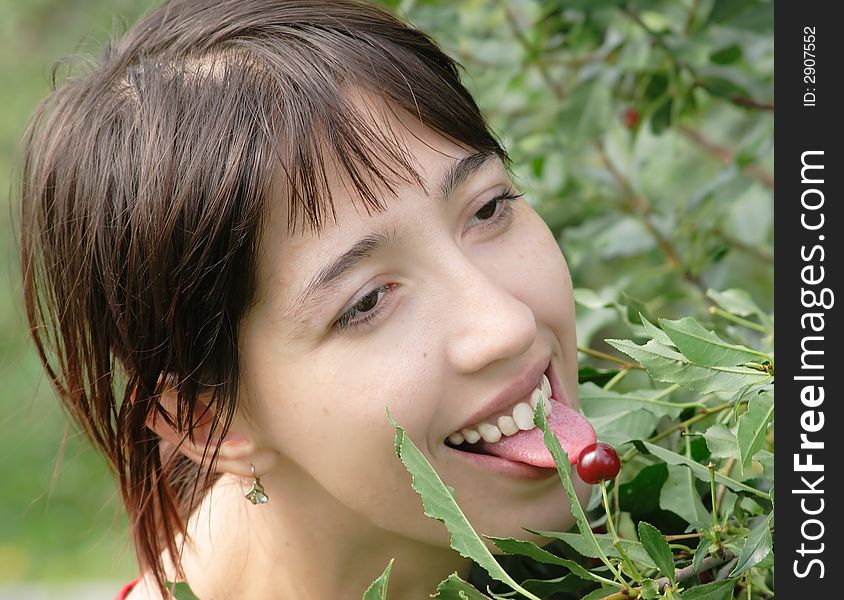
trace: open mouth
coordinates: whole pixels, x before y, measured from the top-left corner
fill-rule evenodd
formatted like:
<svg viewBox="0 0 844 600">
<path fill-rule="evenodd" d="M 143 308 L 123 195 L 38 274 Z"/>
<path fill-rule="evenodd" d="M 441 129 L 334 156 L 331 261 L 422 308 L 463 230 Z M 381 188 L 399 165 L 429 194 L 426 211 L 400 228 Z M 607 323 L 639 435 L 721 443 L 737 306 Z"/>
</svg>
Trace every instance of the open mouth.
<svg viewBox="0 0 844 600">
<path fill-rule="evenodd" d="M 445 440 L 445 445 L 456 450 L 473 454 L 481 454 L 490 456 L 494 456 L 486 451 L 484 449 L 479 443 L 471 444 L 465 441 L 461 444 L 457 445 L 452 444 L 449 440 Z"/>
<path fill-rule="evenodd" d="M 550 364 L 530 395 L 510 407 L 450 434 L 444 442 L 447 447 L 456 451 L 475 465 L 514 475 L 518 477 L 539 478 L 556 468 L 556 463 L 545 445 L 543 432 L 533 422 L 533 414 L 539 400 L 543 400 L 548 428 L 566 452 L 571 463 L 575 463 L 583 448 L 596 441 L 595 430 L 585 417 L 566 403 L 564 392 L 549 383 L 555 378 Z"/>
<path fill-rule="evenodd" d="M 533 421 L 533 417 L 536 406 L 541 399 L 545 408 L 546 417 L 551 415 L 553 408 L 551 382 L 544 372 L 539 381 L 527 400 L 518 402 L 498 414 L 486 418 L 481 421 L 462 428 L 451 433 L 444 442 L 448 446 L 459 450 L 474 453 L 490 454 L 488 446 L 510 437 L 516 436 L 522 432 L 533 430 L 536 426 Z"/>
</svg>

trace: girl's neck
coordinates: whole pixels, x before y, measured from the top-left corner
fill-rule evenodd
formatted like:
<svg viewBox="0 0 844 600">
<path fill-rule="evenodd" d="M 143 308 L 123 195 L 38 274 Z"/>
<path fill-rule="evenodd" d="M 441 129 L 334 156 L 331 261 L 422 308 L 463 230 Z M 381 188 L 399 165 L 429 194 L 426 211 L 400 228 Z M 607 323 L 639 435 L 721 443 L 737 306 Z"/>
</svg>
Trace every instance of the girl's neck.
<svg viewBox="0 0 844 600">
<path fill-rule="evenodd" d="M 389 582 L 390 595 L 399 598 L 426 598 L 446 576 L 456 571 L 465 578 L 471 563 L 451 549 L 416 541 L 378 528 L 335 500 L 328 494 L 308 494 L 308 482 L 273 490 L 263 481 L 271 501 L 267 505 L 253 506 L 244 498 L 244 480 L 224 474 L 189 520 L 188 527 L 192 543 L 185 544 L 182 564 L 186 580 L 198 598 L 295 598 L 303 600 L 329 598 L 358 600 L 369 584 L 381 574 L 391 558 L 395 559 Z M 431 527 L 443 527 L 432 519 Z M 294 497 L 304 493 L 308 498 Z"/>
</svg>

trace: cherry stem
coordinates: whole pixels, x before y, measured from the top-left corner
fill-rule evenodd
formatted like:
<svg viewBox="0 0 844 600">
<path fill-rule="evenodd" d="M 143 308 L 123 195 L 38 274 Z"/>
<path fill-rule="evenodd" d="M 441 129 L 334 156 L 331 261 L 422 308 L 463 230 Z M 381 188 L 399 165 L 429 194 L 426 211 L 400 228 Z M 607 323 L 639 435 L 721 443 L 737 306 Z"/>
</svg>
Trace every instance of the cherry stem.
<svg viewBox="0 0 844 600">
<path fill-rule="evenodd" d="M 613 543 L 631 574 L 637 583 L 642 583 L 643 579 L 641 575 L 633 564 L 624 550 L 614 525 L 613 518 L 610 510 L 605 482 L 599 482 L 601 489 L 603 503 L 607 517 L 607 526 L 613 538 Z"/>
</svg>

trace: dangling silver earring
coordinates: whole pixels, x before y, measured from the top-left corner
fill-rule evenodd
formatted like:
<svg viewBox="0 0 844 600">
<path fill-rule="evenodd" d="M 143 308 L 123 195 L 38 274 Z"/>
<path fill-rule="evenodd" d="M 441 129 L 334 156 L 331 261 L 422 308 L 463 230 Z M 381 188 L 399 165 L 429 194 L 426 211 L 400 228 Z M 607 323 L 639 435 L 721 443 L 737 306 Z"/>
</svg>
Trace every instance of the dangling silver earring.
<svg viewBox="0 0 844 600">
<path fill-rule="evenodd" d="M 264 490 L 263 486 L 261 485 L 260 478 L 255 475 L 255 469 L 254 465 L 250 464 L 253 478 L 253 482 L 251 487 L 244 497 L 249 500 L 253 505 L 266 504 L 269 499 Z"/>
</svg>

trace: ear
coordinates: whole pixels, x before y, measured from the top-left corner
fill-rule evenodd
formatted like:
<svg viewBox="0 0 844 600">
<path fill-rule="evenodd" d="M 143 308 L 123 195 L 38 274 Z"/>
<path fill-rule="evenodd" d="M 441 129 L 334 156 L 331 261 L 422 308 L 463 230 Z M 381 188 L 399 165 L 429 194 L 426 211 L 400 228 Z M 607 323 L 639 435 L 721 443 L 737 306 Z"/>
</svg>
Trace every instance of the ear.
<svg viewBox="0 0 844 600">
<path fill-rule="evenodd" d="M 277 457 L 276 451 L 260 447 L 248 425 L 240 415 L 236 414 L 229 429 L 224 438 L 220 439 L 220 425 L 215 426 L 212 439 L 212 427 L 217 417 L 201 397 L 197 401 L 194 411 L 193 441 L 187 434 L 172 427 L 158 411 L 154 411 L 148 418 L 146 425 L 157 434 L 170 452 L 177 451 L 199 465 L 208 466 L 216 446 L 220 447 L 214 467 L 215 472 L 235 474 L 244 477 L 251 477 L 253 464 L 257 474 L 267 473 L 274 465 Z M 177 392 L 174 386 L 165 383 L 165 388 L 160 399 L 160 404 L 175 423 L 177 401 Z"/>
</svg>

